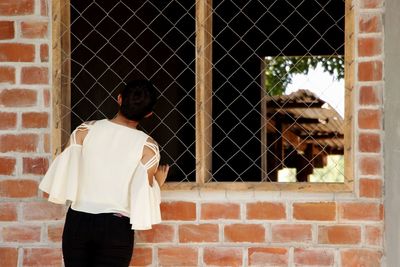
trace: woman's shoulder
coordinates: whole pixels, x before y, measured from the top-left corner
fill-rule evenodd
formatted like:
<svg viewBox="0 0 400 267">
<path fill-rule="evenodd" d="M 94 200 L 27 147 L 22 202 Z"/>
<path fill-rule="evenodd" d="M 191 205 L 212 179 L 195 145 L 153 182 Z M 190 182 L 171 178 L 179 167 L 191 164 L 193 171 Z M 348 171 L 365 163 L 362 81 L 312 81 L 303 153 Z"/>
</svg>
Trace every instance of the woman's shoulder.
<svg viewBox="0 0 400 267">
<path fill-rule="evenodd" d="M 92 120 L 90 121 L 85 121 L 76 127 L 76 130 L 87 130 L 89 129 L 94 125 L 100 121 L 101 120 Z"/>
<path fill-rule="evenodd" d="M 83 142 L 90 131 L 92 127 L 97 121 L 93 121 L 87 121 L 82 123 L 77 127 L 75 129 L 72 133 L 70 142 L 71 144 L 75 144 L 82 145 L 83 143 Z"/>
</svg>

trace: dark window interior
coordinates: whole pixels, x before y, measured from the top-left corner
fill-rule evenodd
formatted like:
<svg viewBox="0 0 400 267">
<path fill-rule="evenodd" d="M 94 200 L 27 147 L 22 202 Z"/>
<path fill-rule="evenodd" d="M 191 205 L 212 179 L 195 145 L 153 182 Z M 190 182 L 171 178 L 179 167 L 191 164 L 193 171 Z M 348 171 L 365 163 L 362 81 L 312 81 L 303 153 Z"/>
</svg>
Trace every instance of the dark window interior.
<svg viewBox="0 0 400 267">
<path fill-rule="evenodd" d="M 137 78 L 151 79 L 160 92 L 160 99 L 152 118 L 143 122 L 142 128 L 156 139 L 162 147 L 162 160 L 172 165 L 169 181 L 195 181 L 195 1 L 122 0 L 117 2 L 106 0 L 87 1 L 71 0 L 71 63 L 72 69 L 71 102 L 72 111 L 71 118 L 72 130 L 84 121 L 114 117 L 117 111 L 116 98 L 125 81 Z M 266 56 L 321 55 L 344 55 L 344 1 L 319 0 L 293 1 L 226 0 L 213 2 L 213 171 L 213 178 L 218 181 L 260 181 L 261 173 L 261 143 L 261 126 L 260 100 L 263 94 L 261 64 Z"/>
<path fill-rule="evenodd" d="M 143 121 L 142 128 L 159 142 L 163 161 L 172 165 L 169 181 L 195 180 L 195 131 L 194 127 L 195 99 L 195 71 L 195 10 L 193 1 L 159 1 L 127 0 L 115 1 L 103 0 L 89 1 L 71 0 L 71 63 L 72 67 L 71 104 L 72 108 L 71 121 L 72 130 L 84 121 L 114 117 L 117 111 L 116 96 L 126 80 L 144 78 L 150 79 L 159 91 L 160 97 L 153 117 Z"/>
<path fill-rule="evenodd" d="M 268 1 L 226 0 L 213 2 L 213 34 L 214 38 L 213 49 L 213 116 L 214 120 L 213 129 L 213 178 L 219 181 L 260 181 L 261 171 L 261 152 L 260 134 L 261 116 L 265 116 L 260 113 L 260 99 L 263 93 L 261 63 L 267 56 L 320 55 L 344 55 L 344 1 L 316 0 L 298 1 Z"/>
</svg>

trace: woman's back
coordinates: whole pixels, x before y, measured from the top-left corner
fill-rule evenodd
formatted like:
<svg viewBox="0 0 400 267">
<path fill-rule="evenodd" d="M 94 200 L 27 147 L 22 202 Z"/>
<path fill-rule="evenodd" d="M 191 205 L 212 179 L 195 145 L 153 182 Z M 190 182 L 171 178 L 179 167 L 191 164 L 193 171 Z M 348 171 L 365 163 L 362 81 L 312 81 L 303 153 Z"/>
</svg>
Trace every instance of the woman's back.
<svg viewBox="0 0 400 267">
<path fill-rule="evenodd" d="M 79 167 L 79 186 L 77 192 L 76 198 L 71 207 L 76 210 L 94 213 L 117 212 L 125 215 L 129 215 L 129 194 L 130 184 L 133 174 L 140 164 L 143 148 L 149 136 L 141 131 L 103 119 L 79 128 L 87 133 L 82 144 L 82 150 L 81 163 Z"/>
</svg>

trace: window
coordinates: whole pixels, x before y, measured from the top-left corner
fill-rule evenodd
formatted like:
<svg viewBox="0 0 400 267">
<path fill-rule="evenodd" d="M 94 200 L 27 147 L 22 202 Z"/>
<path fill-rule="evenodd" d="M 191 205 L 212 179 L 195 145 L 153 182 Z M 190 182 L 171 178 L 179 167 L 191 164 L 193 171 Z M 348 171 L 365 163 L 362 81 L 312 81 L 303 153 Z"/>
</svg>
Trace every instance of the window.
<svg viewBox="0 0 400 267">
<path fill-rule="evenodd" d="M 117 2 L 105 1 L 90 2 L 69 0 L 54 9 L 61 15 L 54 27 L 61 39 L 55 38 L 55 66 L 56 96 L 62 104 L 55 107 L 57 121 L 54 140 L 65 139 L 69 132 L 83 121 L 95 119 L 109 118 L 117 112 L 116 96 L 125 81 L 134 78 L 150 78 L 160 92 L 160 100 L 153 119 L 143 122 L 143 130 L 151 134 L 161 145 L 162 158 L 172 165 L 168 187 L 189 188 L 200 183 L 205 187 L 222 186 L 233 188 L 246 188 L 250 187 L 287 189 L 304 187 L 304 183 L 286 183 L 291 182 L 308 182 L 306 188 L 350 190 L 352 176 L 351 161 L 351 145 L 352 127 L 351 123 L 352 55 L 352 16 L 350 3 L 327 0 L 297 1 L 238 1 L 226 0 L 213 2 L 209 0 L 185 1 L 122 0 Z M 308 89 L 288 93 L 296 74 L 310 74 L 314 68 L 333 73 L 338 81 L 346 75 L 341 93 L 346 104 L 345 114 L 339 112 L 335 104 L 330 103 Z"/>
<path fill-rule="evenodd" d="M 195 7 L 192 1 L 121 1 L 111 4 L 104 1 L 89 2 L 71 0 L 71 7 L 71 115 L 72 129 L 87 120 L 110 118 L 118 111 L 115 100 L 120 88 L 124 86 L 124 81 L 137 78 L 144 78 L 152 80 L 160 92 L 160 99 L 153 119 L 143 121 L 143 128 L 162 145 L 162 159 L 174 166 L 171 170 L 171 179 L 178 180 L 183 178 L 188 181 L 195 181 L 195 158 L 194 153 L 195 115 Z"/>
</svg>

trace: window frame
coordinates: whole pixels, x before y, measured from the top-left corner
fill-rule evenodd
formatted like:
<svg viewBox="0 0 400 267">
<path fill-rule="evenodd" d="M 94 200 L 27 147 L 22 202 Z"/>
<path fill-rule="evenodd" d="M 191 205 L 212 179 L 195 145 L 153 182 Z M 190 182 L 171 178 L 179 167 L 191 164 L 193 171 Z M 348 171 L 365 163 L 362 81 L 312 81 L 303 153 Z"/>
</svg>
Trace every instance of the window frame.
<svg viewBox="0 0 400 267">
<path fill-rule="evenodd" d="M 196 182 L 168 182 L 164 184 L 163 190 L 191 190 L 195 189 L 218 190 L 256 190 L 279 191 L 316 192 L 352 192 L 354 187 L 354 115 L 354 80 L 355 66 L 354 61 L 355 57 L 354 50 L 355 43 L 354 34 L 354 8 L 352 0 L 345 0 L 345 53 L 344 57 L 345 67 L 345 105 L 344 128 L 344 155 L 345 167 L 344 174 L 345 178 L 343 183 L 319 183 L 299 182 L 291 183 L 269 182 L 208 182 L 211 178 L 212 132 L 212 72 L 212 0 L 196 0 L 196 50 L 195 78 L 196 88 L 196 110 L 195 128 L 196 135 L 195 139 L 196 145 Z M 67 108 L 71 106 L 70 98 L 71 94 L 70 31 L 70 0 L 52 0 L 52 126 L 51 137 L 53 158 L 60 153 L 63 145 L 68 138 L 70 131 L 70 113 Z"/>
</svg>

